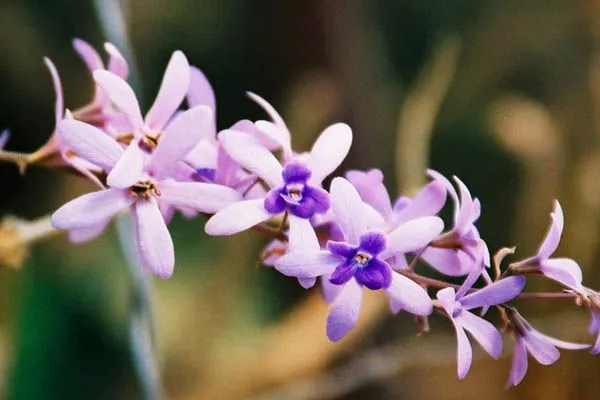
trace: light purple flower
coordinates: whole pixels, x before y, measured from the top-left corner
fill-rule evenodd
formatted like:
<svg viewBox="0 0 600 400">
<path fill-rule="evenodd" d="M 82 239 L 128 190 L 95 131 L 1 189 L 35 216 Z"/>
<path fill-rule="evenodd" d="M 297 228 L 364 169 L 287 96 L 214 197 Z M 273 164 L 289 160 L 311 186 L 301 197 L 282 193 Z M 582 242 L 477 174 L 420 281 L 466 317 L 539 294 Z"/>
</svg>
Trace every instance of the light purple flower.
<svg viewBox="0 0 600 400">
<path fill-rule="evenodd" d="M 385 290 L 390 299 L 394 312 L 403 309 L 418 315 L 429 315 L 432 310 L 432 303 L 426 291 L 415 282 L 396 272 L 392 271 L 385 259 L 399 253 L 404 253 L 423 247 L 444 228 L 442 221 L 436 217 L 427 217 L 415 220 L 403 225 L 387 235 L 377 229 L 382 223 L 382 217 L 369 212 L 363 212 L 369 206 L 361 200 L 359 194 L 349 181 L 343 178 L 334 178 L 331 187 L 331 207 L 333 216 L 343 235 L 343 241 L 328 241 L 326 249 L 321 250 L 312 226 L 305 220 L 303 233 L 290 234 L 290 251 L 275 262 L 275 268 L 284 274 L 306 280 L 325 275 L 331 284 L 340 288 L 330 294 L 331 308 L 327 321 L 327 334 L 330 340 L 337 341 L 346 335 L 356 323 L 360 307 L 363 287 L 375 290 Z M 310 240 L 302 239 L 303 243 L 313 243 L 298 249 L 293 247 L 292 243 L 301 241 L 293 238 L 301 236 Z"/>
<path fill-rule="evenodd" d="M 184 54 L 179 51 L 175 51 L 167 67 L 157 96 L 154 103 L 143 119 L 136 96 L 130 86 L 120 77 L 108 71 L 98 69 L 94 73 L 94 78 L 99 86 L 103 88 L 112 102 L 126 117 L 131 128 L 131 132 L 127 132 L 130 142 L 125 152 L 108 175 L 107 182 L 110 187 L 127 188 L 138 182 L 144 173 L 147 156 L 154 152 L 159 141 L 169 140 L 163 136 L 163 132 L 183 100 L 188 90 L 190 73 L 190 67 Z M 188 140 L 193 145 L 186 149 L 188 153 L 198 142 L 198 137 L 185 137 L 181 136 L 178 141 Z M 160 168 L 160 162 L 149 165 L 150 171 L 154 168 Z M 169 155 L 164 153 L 159 158 L 154 157 L 155 161 Z M 169 168 L 176 163 L 169 162 Z M 209 124 L 203 129 L 211 129 Z M 191 142 L 192 138 L 196 142 Z"/>
<path fill-rule="evenodd" d="M 513 308 L 507 307 L 506 310 L 510 323 L 510 328 L 514 334 L 515 340 L 515 345 L 512 366 L 508 382 L 508 386 L 515 386 L 519 384 L 525 376 L 528 366 L 528 351 L 541 365 L 548 365 L 552 364 L 558 360 L 561 355 L 556 347 L 571 350 L 584 349 L 590 346 L 586 344 L 573 343 L 560 340 L 547 336 L 536 330 Z"/>
<path fill-rule="evenodd" d="M 559 244 L 563 229 L 564 223 L 563 213 L 559 202 L 555 201 L 554 206 L 554 210 L 551 214 L 552 221 L 549 229 L 535 256 L 511 264 L 511 268 L 519 269 L 524 267 L 535 269 L 545 276 L 556 281 L 565 286 L 577 292 L 583 292 L 582 279 L 582 272 L 580 267 L 574 260 L 567 258 L 550 258 L 556 250 Z"/>
<path fill-rule="evenodd" d="M 431 246 L 424 251 L 422 258 L 430 265 L 444 274 L 450 276 L 461 276 L 469 273 L 474 268 L 478 268 L 474 263 L 482 254 L 482 261 L 486 266 L 490 266 L 490 256 L 486 243 L 482 240 L 478 231 L 474 224 L 480 216 L 481 206 L 478 199 L 473 199 L 466 185 L 459 178 L 454 177 L 459 189 L 460 197 L 450 182 L 444 176 L 433 170 L 428 170 L 429 175 L 436 181 L 443 183 L 454 203 L 454 224 L 453 228 L 436 239 Z M 484 270 L 484 275 L 487 279 L 487 274 Z"/>
<path fill-rule="evenodd" d="M 198 106 L 180 114 L 168 127 L 149 159 L 148 169 L 143 170 L 138 181 L 126 188 L 109 186 L 105 189 L 84 195 L 65 204 L 52 215 L 52 223 L 56 228 L 69 230 L 71 239 L 78 242 L 88 240 L 98 235 L 115 215 L 126 209 L 132 210 L 136 228 L 136 241 L 142 261 L 148 269 L 161 278 L 171 277 L 174 265 L 174 252 L 171 238 L 160 210 L 161 204 L 212 213 L 229 203 L 240 199 L 239 193 L 230 188 L 219 185 L 204 183 L 175 181 L 169 175 L 172 166 L 184 157 L 199 135 L 199 131 L 208 125 L 211 119 L 211 112 L 206 106 Z M 58 127 L 60 137 L 81 157 L 101 167 L 107 172 L 112 173 L 126 153 L 118 142 L 94 126 L 75 120 L 63 120 Z"/>
<path fill-rule="evenodd" d="M 502 354 L 502 341 L 501 334 L 491 323 L 469 311 L 474 308 L 485 307 L 504 303 L 512 299 L 522 292 L 525 284 L 525 278 L 521 276 L 508 277 L 471 293 L 468 293 L 479 274 L 471 272 L 457 293 L 452 286 L 438 291 L 437 297 L 455 327 L 457 339 L 458 378 L 462 379 L 466 376 L 470 368 L 472 360 L 472 348 L 465 331 L 469 332 L 481 345 L 488 354 L 497 359 Z"/>
<path fill-rule="evenodd" d="M 256 138 L 242 131 L 226 130 L 219 133 L 219 142 L 232 159 L 264 181 L 271 190 L 264 197 L 242 201 L 228 206 L 217 213 L 207 222 L 205 229 L 209 235 L 227 235 L 236 233 L 268 220 L 273 216 L 286 211 L 291 215 L 301 218 L 310 218 L 319 213 L 323 213 L 329 209 L 329 196 L 321 186 L 322 180 L 339 166 L 348 153 L 352 139 L 351 129 L 345 124 L 337 123 L 325 129 L 313 146 L 309 154 L 301 159 L 295 159 L 282 165 L 272 153 Z M 291 224 L 298 219 L 289 219 Z"/>
</svg>

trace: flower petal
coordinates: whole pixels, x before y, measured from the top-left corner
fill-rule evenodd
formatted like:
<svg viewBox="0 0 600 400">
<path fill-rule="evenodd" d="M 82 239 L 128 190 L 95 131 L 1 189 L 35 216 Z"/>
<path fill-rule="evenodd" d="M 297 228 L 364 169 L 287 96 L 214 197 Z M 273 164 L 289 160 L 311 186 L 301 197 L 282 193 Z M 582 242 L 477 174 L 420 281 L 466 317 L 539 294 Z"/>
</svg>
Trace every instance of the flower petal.
<svg viewBox="0 0 600 400">
<path fill-rule="evenodd" d="M 62 120 L 65 112 L 64 107 L 63 95 L 61 83 L 59 75 L 57 70 L 54 64 L 50 59 L 45 57 L 44 62 L 49 71 L 51 75 L 52 80 L 56 98 L 55 101 L 55 124 Z"/>
<path fill-rule="evenodd" d="M 345 175 L 348 180 L 354 185 L 363 201 L 375 208 L 380 214 L 386 217 L 390 215 L 392 211 L 391 201 L 387 190 L 383 182 L 383 173 L 378 169 L 371 169 L 370 171 L 364 172 L 356 170 L 347 171 Z"/>
<path fill-rule="evenodd" d="M 473 293 L 465 295 L 460 301 L 465 309 L 469 309 L 486 306 L 491 306 L 504 303 L 511 300 L 522 292 L 525 286 L 526 279 L 522 276 L 510 276 L 478 290 Z"/>
<path fill-rule="evenodd" d="M 216 110 L 216 98 L 212 86 L 203 72 L 195 66 L 190 66 L 190 81 L 187 96 L 187 100 L 190 107 L 193 107 L 199 105 L 205 105 L 215 112 Z"/>
<path fill-rule="evenodd" d="M 347 155 L 350 149 L 352 141 L 352 129 L 346 124 L 342 123 L 338 123 L 330 126 L 324 130 L 315 142 L 310 152 L 310 156 L 308 160 L 313 173 L 311 181 L 316 184 L 320 184 L 324 179 L 338 168 Z"/>
<path fill-rule="evenodd" d="M 472 259 L 469 263 L 462 262 L 462 258 L 459 256 L 457 251 L 452 249 L 446 249 L 429 247 L 422 253 L 421 258 L 430 266 L 445 275 L 454 277 L 468 274 L 472 269 Z"/>
<path fill-rule="evenodd" d="M 454 230 L 462 235 L 467 232 L 475 219 L 474 215 L 478 215 L 479 211 L 475 205 L 470 192 L 467 187 L 456 175 L 454 178 L 459 188 L 460 198 L 460 207 L 456 218 Z"/>
<path fill-rule="evenodd" d="M 477 316 L 468 311 L 463 310 L 461 314 L 456 318 L 456 322 L 469 332 L 481 345 L 487 353 L 491 355 L 493 358 L 498 359 L 502 352 L 503 343 L 501 334 L 492 324 L 484 319 Z"/>
<path fill-rule="evenodd" d="M 538 251 L 538 257 L 541 259 L 547 259 L 555 252 L 559 244 L 563 229 L 564 219 L 562 209 L 559 202 L 556 199 L 554 205 L 554 210 L 551 214 L 552 221 L 549 229 Z"/>
<path fill-rule="evenodd" d="M 268 135 L 271 139 L 280 144 L 286 158 L 291 156 L 291 135 L 283 119 L 273 106 L 263 98 L 256 94 L 251 92 L 247 92 L 247 96 L 259 105 L 269 116 L 274 123 L 277 129 L 276 130 L 268 129 Z M 262 130 L 264 127 L 257 123 L 256 125 L 258 129 Z"/>
<path fill-rule="evenodd" d="M 464 329 L 452 320 L 454 325 L 457 337 L 457 363 L 458 379 L 464 379 L 468 373 L 470 369 L 472 361 L 472 348 Z"/>
<path fill-rule="evenodd" d="M 123 149 L 117 142 L 108 135 L 96 127 L 80 121 L 66 119 L 59 122 L 57 128 L 60 136 L 64 141 L 67 147 L 72 150 L 80 157 L 97 165 L 106 171 L 110 171 L 121 157 L 123 154 Z"/>
<path fill-rule="evenodd" d="M 180 51 L 175 51 L 171 57 L 164 74 L 162 82 L 159 91 L 153 104 L 146 116 L 145 121 L 147 126 L 154 130 L 159 131 L 163 129 L 179 107 L 186 95 L 189 87 L 190 77 L 190 67 L 184 54 Z"/>
<path fill-rule="evenodd" d="M 424 217 L 412 220 L 399 226 L 388 235 L 388 244 L 386 249 L 382 255 L 382 259 L 397 253 L 405 253 L 419 250 L 425 247 L 436 237 L 440 234 L 444 227 L 443 222 L 440 218 L 431 216 L 432 217 Z"/>
<path fill-rule="evenodd" d="M 96 83 L 105 91 L 112 102 L 120 111 L 124 113 L 128 120 L 134 130 L 138 131 L 143 127 L 144 123 L 136 96 L 130 86 L 120 77 L 108 71 L 102 70 L 97 70 L 93 72 Z"/>
<path fill-rule="evenodd" d="M 142 177 L 144 166 L 145 153 L 139 146 L 137 141 L 133 141 L 126 149 L 107 176 L 107 184 L 111 187 L 113 187 L 125 189 L 137 183 Z"/>
<path fill-rule="evenodd" d="M 275 268 L 280 272 L 287 276 L 292 276 L 300 278 L 310 278 L 332 273 L 334 270 L 343 260 L 327 251 L 307 251 L 303 250 L 298 252 L 289 252 L 278 259 L 275 263 Z"/>
<path fill-rule="evenodd" d="M 337 341 L 343 338 L 354 326 L 358 319 L 362 298 L 362 290 L 355 280 L 350 280 L 343 288 L 333 302 L 327 319 L 326 330 L 328 338 L 332 341 Z"/>
<path fill-rule="evenodd" d="M 408 278 L 396 272 L 392 272 L 392 276 L 391 285 L 385 290 L 389 297 L 392 312 L 396 313 L 403 309 L 413 314 L 420 315 L 428 315 L 432 313 L 433 309 L 433 304 L 426 290 L 415 282 Z M 452 292 L 452 300 L 454 300 L 454 295 Z"/>
<path fill-rule="evenodd" d="M 530 330 L 524 338 L 526 347 L 533 357 L 542 365 L 550 365 L 557 361 L 560 357 L 560 353 L 554 345 L 548 341 L 535 330 Z"/>
<path fill-rule="evenodd" d="M 289 248 L 290 252 L 309 251 L 320 251 L 320 246 L 317 236 L 309 220 L 289 215 Z"/>
<path fill-rule="evenodd" d="M 69 240 L 73 243 L 81 243 L 89 241 L 94 239 L 100 235 L 104 230 L 107 226 L 110 221 L 109 219 L 107 222 L 99 225 L 87 228 L 73 229 L 68 232 L 68 236 Z"/>
<path fill-rule="evenodd" d="M 104 65 L 100 56 L 96 50 L 88 43 L 82 39 L 76 38 L 72 43 L 75 50 L 79 55 L 86 65 L 88 69 L 92 72 L 98 69 L 104 69 Z"/>
<path fill-rule="evenodd" d="M 361 236 L 367 229 L 364 213 L 356 212 L 364 208 L 364 204 L 354 186 L 347 180 L 340 177 L 335 177 L 331 184 L 330 196 L 331 208 L 337 222 L 345 237 L 346 241 L 352 244 L 358 244 Z"/>
<path fill-rule="evenodd" d="M 392 271 L 389 265 L 383 261 L 382 261 L 377 258 L 373 258 L 366 267 L 358 268 L 354 274 L 355 278 L 359 283 L 372 290 L 386 289 L 391 285 L 392 275 Z"/>
<path fill-rule="evenodd" d="M 324 300 L 328 303 L 332 303 L 339 294 L 343 287 L 342 285 L 338 285 L 332 284 L 329 280 L 330 276 L 326 274 L 320 277 L 321 287 Z"/>
<path fill-rule="evenodd" d="M 247 200 L 229 204 L 219 211 L 208 220 L 205 227 L 205 232 L 210 235 L 229 235 L 240 232 L 271 218 L 271 214 L 266 211 L 264 207 L 264 200 L 262 199 Z"/>
<path fill-rule="evenodd" d="M 329 278 L 329 282 L 336 285 L 342 285 L 346 283 L 355 276 L 355 274 L 357 271 L 357 266 L 351 260 L 343 263 L 337 266 Z"/>
<path fill-rule="evenodd" d="M 359 242 L 360 248 L 365 251 L 372 255 L 376 255 L 382 252 L 386 247 L 387 240 L 385 236 L 382 232 L 374 230 L 376 231 L 369 231 L 361 235 Z"/>
<path fill-rule="evenodd" d="M 107 42 L 103 44 L 106 51 L 109 55 L 109 59 L 107 69 L 111 72 L 123 79 L 127 78 L 129 74 L 129 67 L 127 62 L 119 50 L 111 43 Z"/>
<path fill-rule="evenodd" d="M 158 186 L 161 192 L 161 200 L 178 208 L 190 208 L 201 212 L 210 213 L 214 213 L 231 203 L 241 200 L 241 194 L 234 190 L 228 187 L 216 184 L 193 182 L 180 182 L 170 179 L 161 181 Z"/>
<path fill-rule="evenodd" d="M 272 153 L 264 147 L 253 137 L 240 131 L 228 130 L 224 130 L 219 135 L 219 141 L 227 153 L 235 160 L 244 167 L 261 178 L 272 188 L 278 187 L 283 184 L 282 171 L 282 166 Z"/>
<path fill-rule="evenodd" d="M 308 289 L 312 287 L 316 284 L 316 278 L 314 277 L 312 278 L 298 278 L 298 281 L 301 286 L 306 289 Z"/>
<path fill-rule="evenodd" d="M 539 270 L 543 275 L 577 291 L 582 290 L 582 272 L 580 266 L 574 260 L 566 258 L 553 258 L 551 259 L 544 260 L 540 263 Z"/>
<path fill-rule="evenodd" d="M 118 189 L 107 189 L 83 195 L 65 204 L 52 214 L 51 223 L 55 228 L 69 230 L 95 227 L 102 224 L 106 224 L 113 216 L 131 204 L 134 200 L 125 191 Z"/>
<path fill-rule="evenodd" d="M 157 203 L 154 198 L 137 200 L 135 207 L 135 220 L 137 224 L 137 238 L 141 257 L 145 264 L 160 278 L 168 278 L 172 275 L 175 261 L 173 243 L 171 237 Z"/>
<path fill-rule="evenodd" d="M 517 386 L 523 379 L 526 373 L 528 366 L 528 362 L 527 351 L 523 339 L 518 335 L 515 342 L 513 358 L 512 365 L 509 377 L 508 386 Z"/>
<path fill-rule="evenodd" d="M 447 195 L 446 187 L 440 180 L 434 180 L 421 189 L 414 197 L 408 206 L 395 214 L 397 224 L 421 217 L 432 216 L 436 214 L 441 210 L 445 203 Z"/>
<path fill-rule="evenodd" d="M 158 179 L 168 175 L 174 165 L 181 160 L 194 149 L 203 136 L 205 131 L 210 130 L 213 116 L 211 110 L 206 106 L 200 105 L 185 111 L 178 115 L 169 125 L 161 136 L 158 145 L 152 155 L 149 167 L 149 171 Z"/>
<path fill-rule="evenodd" d="M 333 241 L 329 240 L 326 244 L 327 249 L 332 253 L 346 259 L 354 257 L 357 251 L 357 247 L 349 244 L 345 242 Z"/>
</svg>

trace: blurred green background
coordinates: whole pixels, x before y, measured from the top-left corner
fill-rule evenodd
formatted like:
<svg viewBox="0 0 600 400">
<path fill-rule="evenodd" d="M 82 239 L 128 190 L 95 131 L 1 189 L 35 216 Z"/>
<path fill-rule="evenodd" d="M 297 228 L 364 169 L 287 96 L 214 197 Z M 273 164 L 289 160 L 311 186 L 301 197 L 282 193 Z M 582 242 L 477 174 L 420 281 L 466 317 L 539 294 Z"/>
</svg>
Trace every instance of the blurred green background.
<svg viewBox="0 0 600 400">
<path fill-rule="evenodd" d="M 566 215 L 565 237 L 558 254 L 576 258 L 582 265 L 588 287 L 600 287 L 598 260 L 600 200 L 600 1 L 594 0 L 407 0 L 399 1 L 133 0 L 128 22 L 146 107 L 152 100 L 171 52 L 180 48 L 210 78 L 217 95 L 219 128 L 225 128 L 241 118 L 264 118 L 262 111 L 243 94 L 249 89 L 271 101 L 288 121 L 296 148 L 304 150 L 327 124 L 343 120 L 353 127 L 356 140 L 343 168 L 381 168 L 391 193 L 415 191 L 415 174 L 403 159 L 422 158 L 442 173 L 460 176 L 484 205 L 479 229 L 493 251 L 503 245 L 517 245 L 521 256 L 532 254 L 545 232 L 554 197 L 560 199 Z M 431 338 L 413 339 L 416 327 L 408 316 L 385 317 L 378 299 L 365 305 L 364 319 L 372 324 L 346 343 L 330 344 L 324 340 L 323 306 L 314 290 L 308 296 L 295 282 L 259 265 L 258 254 L 266 240 L 250 233 L 230 238 L 206 238 L 202 220 L 175 219 L 171 227 L 177 254 L 176 272 L 170 281 L 154 281 L 158 349 L 161 373 L 167 396 L 174 399 L 219 398 L 470 399 L 600 399 L 600 362 L 585 353 L 565 353 L 556 365 L 544 368 L 531 361 L 528 376 L 517 389 L 504 390 L 510 364 L 510 340 L 500 362 L 479 356 L 465 382 L 456 381 L 453 334 L 445 320 L 433 317 Z M 130 283 L 113 228 L 91 243 L 72 246 L 62 235 L 35 245 L 23 268 L 0 270 L 0 394 L 9 399 L 129 399 L 141 397 L 127 343 L 126 316 Z M 92 2 L 5 0 L 0 2 L 0 127 L 11 128 L 10 150 L 29 152 L 43 144 L 53 130 L 53 89 L 41 58 L 50 56 L 62 76 L 67 108 L 82 107 L 92 96 L 91 76 L 71 47 L 71 39 L 81 37 L 100 49 L 104 39 Z M 31 218 L 47 214 L 66 201 L 92 188 L 90 183 L 66 173 L 32 168 L 22 177 L 13 165 L 0 164 L 0 214 Z M 524 313 L 563 339 L 587 340 L 585 311 L 564 303 L 523 305 Z M 364 357 L 391 347 L 401 354 L 414 354 L 412 361 L 365 379 L 380 363 Z M 330 379 L 342 370 L 346 383 Z M 405 341 L 420 351 L 402 350 Z"/>
</svg>

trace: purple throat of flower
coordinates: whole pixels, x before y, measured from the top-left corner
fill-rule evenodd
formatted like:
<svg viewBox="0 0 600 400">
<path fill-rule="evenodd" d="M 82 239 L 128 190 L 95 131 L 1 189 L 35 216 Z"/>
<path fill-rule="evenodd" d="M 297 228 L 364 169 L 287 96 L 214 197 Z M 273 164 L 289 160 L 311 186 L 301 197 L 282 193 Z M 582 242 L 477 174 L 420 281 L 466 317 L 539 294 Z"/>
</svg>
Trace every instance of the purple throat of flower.
<svg viewBox="0 0 600 400">
<path fill-rule="evenodd" d="M 324 213 L 329 209 L 330 205 L 329 194 L 323 189 L 308 183 L 312 173 L 310 169 L 304 164 L 299 162 L 290 162 L 283 168 L 282 175 L 284 183 L 281 187 L 275 188 L 268 192 L 265 198 L 264 206 L 267 211 L 272 214 L 277 214 L 287 211 L 296 216 L 302 218 L 311 218 L 317 213 Z"/>
<path fill-rule="evenodd" d="M 391 268 L 388 263 L 377 256 L 386 248 L 386 238 L 383 233 L 376 231 L 371 231 L 360 236 L 359 245 L 352 245 L 346 242 L 342 242 L 328 241 L 327 246 L 328 250 L 333 254 L 342 258 L 343 262 L 337 266 L 330 278 L 330 282 L 336 285 L 343 285 L 353 278 L 360 284 L 372 290 L 386 289 L 390 286 L 392 278 L 392 273 Z"/>
<path fill-rule="evenodd" d="M 210 183 L 214 183 L 216 179 L 216 169 L 212 168 L 197 168 L 195 172 L 192 175 L 192 179 L 199 182 Z"/>
</svg>

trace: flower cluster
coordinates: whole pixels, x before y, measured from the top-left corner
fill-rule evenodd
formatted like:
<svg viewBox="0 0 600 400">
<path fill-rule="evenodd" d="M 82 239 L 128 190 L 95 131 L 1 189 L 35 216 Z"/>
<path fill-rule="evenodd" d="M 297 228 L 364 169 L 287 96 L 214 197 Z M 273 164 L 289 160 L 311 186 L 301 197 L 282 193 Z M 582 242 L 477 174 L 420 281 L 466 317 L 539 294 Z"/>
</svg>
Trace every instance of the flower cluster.
<svg viewBox="0 0 600 400">
<path fill-rule="evenodd" d="M 472 350 L 467 331 L 493 359 L 500 357 L 503 347 L 502 332 L 485 318 L 490 307 L 498 310 L 504 322 L 504 331 L 514 338 L 515 350 L 509 385 L 518 385 L 527 371 L 528 352 L 541 364 L 551 364 L 559 358 L 559 349 L 583 349 L 591 346 L 558 340 L 536 331 L 509 301 L 535 297 L 536 293 L 523 294 L 527 276 L 534 273 L 555 281 L 565 288 L 554 297 L 571 299 L 590 310 L 592 321 L 589 332 L 597 337 L 592 353 L 600 353 L 600 293 L 583 286 L 580 266 L 572 259 L 553 258 L 563 231 L 563 215 L 559 202 L 555 202 L 551 226 L 536 255 L 510 264 L 502 271 L 502 259 L 514 250 L 501 249 L 493 260 L 476 226 L 482 206 L 460 179 L 454 177 L 454 183 L 436 171 L 428 170 L 429 182 L 411 198 L 403 196 L 391 201 L 380 170 L 352 171 L 324 182 L 337 170 L 349 152 L 353 138 L 350 126 L 339 122 L 324 129 L 308 153 L 293 150 L 290 130 L 273 106 L 253 92 L 247 96 L 265 110 L 269 120 L 252 121 L 244 119 L 218 133 L 215 121 L 216 103 L 211 85 L 200 70 L 190 65 L 182 51 L 173 52 L 155 100 L 145 116 L 141 111 L 134 91 L 127 82 L 128 64 L 115 47 L 107 43 L 108 63 L 87 43 L 76 39 L 74 47 L 88 67 L 96 92 L 89 104 L 75 111 L 65 110 L 58 72 L 50 60 L 46 60 L 56 91 L 56 130 L 46 145 L 32 155 L 34 160 L 53 158 L 92 180 L 99 189 L 68 202 L 52 215 L 52 225 L 67 231 L 72 242 L 83 242 L 97 237 L 118 213 L 132 212 L 136 247 L 145 269 L 161 278 L 171 277 L 175 264 L 174 247 L 167 226 L 177 210 L 189 218 L 202 214 L 209 217 L 204 229 L 208 235 L 231 235 L 251 228 L 272 238 L 263 253 L 262 262 L 287 276 L 296 278 L 305 289 L 319 284 L 330 307 L 325 329 L 329 340 L 338 341 L 350 332 L 359 318 L 363 291 L 383 291 L 389 299 L 391 313 L 407 312 L 425 320 L 435 310 L 449 320 L 457 334 L 458 378 L 466 377 L 472 363 Z M 461 286 L 416 273 L 417 267 L 431 268 L 444 277 L 464 279 Z M 454 211 L 452 221 L 447 224 L 437 215 L 449 202 Z M 7 135 L 0 136 L 0 148 L 5 144 Z"/>
</svg>

